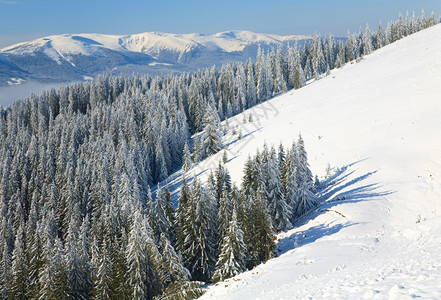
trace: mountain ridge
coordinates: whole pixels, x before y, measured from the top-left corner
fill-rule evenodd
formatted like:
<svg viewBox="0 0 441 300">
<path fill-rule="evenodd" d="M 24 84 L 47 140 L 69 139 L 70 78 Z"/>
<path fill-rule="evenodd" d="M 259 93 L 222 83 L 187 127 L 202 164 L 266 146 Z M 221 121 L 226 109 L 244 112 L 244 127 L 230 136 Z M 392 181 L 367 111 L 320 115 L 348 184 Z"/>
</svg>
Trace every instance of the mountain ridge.
<svg viewBox="0 0 441 300">
<path fill-rule="evenodd" d="M 250 57 L 255 58 L 258 46 L 265 50 L 278 47 L 283 47 L 311 39 L 308 35 L 281 35 L 256 33 L 248 31 L 232 30 L 208 35 L 195 33 L 183 34 L 178 34 L 159 32 L 147 32 L 129 35 L 86 34 L 65 34 L 48 36 L 16 44 L 0 49 L 0 85 L 10 84 L 12 78 L 18 78 L 23 81 L 32 79 L 42 81 L 70 81 L 81 80 L 102 73 L 120 74 L 143 73 L 158 74 L 168 72 L 176 72 L 191 71 L 200 68 L 246 60 Z"/>
</svg>

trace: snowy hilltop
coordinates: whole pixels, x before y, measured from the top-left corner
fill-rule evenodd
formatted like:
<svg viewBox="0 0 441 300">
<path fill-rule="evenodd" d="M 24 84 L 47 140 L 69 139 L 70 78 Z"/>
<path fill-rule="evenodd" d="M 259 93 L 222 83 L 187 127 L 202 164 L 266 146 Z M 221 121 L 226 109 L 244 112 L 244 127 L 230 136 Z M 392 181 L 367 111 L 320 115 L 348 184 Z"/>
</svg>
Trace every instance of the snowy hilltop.
<svg viewBox="0 0 441 300">
<path fill-rule="evenodd" d="M 48 81 L 70 81 L 84 79 L 105 72 L 116 74 L 148 73 L 157 74 L 173 71 L 178 72 L 195 70 L 202 67 L 209 67 L 215 64 L 219 65 L 239 61 L 246 61 L 249 57 L 254 58 L 259 45 L 265 49 L 281 47 L 311 39 L 307 36 L 283 36 L 271 34 L 260 34 L 247 31 L 228 31 L 211 35 L 195 34 L 176 34 L 156 32 L 151 32 L 129 35 L 73 34 L 54 35 L 10 46 L 0 50 L 0 85 L 14 85 L 29 79 Z"/>
<path fill-rule="evenodd" d="M 307 147 L 312 171 L 323 176 L 328 163 L 335 168 L 331 173 L 335 185 L 330 189 L 322 191 L 321 196 L 326 202 L 305 218 L 294 225 L 294 229 L 278 234 L 278 251 L 280 256 L 228 280 L 209 287 L 202 299 L 321 299 L 325 298 L 344 299 L 404 299 L 418 297 L 434 299 L 441 297 L 441 257 L 439 237 L 441 233 L 441 143 L 440 97 L 441 93 L 441 25 L 437 25 L 380 49 L 356 63 L 332 71 L 330 75 L 299 90 L 286 93 L 229 120 L 230 126 L 239 125 L 245 137 L 228 147 L 228 153 L 232 160 L 226 164 L 233 181 L 240 182 L 246 158 L 266 141 L 269 145 L 281 142 L 287 145 L 301 131 Z M 244 116 L 254 115 L 254 123 L 242 124 Z M 202 171 L 210 166 L 210 161 L 199 167 Z"/>
</svg>

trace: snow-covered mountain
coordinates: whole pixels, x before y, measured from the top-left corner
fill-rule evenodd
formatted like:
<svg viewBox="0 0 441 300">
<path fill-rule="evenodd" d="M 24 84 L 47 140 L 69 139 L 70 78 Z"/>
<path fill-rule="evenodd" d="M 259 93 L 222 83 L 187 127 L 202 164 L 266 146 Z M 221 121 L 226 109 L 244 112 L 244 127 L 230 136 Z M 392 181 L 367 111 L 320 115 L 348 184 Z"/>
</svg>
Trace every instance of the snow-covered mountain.
<svg viewBox="0 0 441 300">
<path fill-rule="evenodd" d="M 16 84 L 18 79 L 35 79 L 47 81 L 55 81 L 77 80 L 104 72 L 110 72 L 114 74 L 140 72 L 159 73 L 169 71 L 188 71 L 229 62 L 242 61 L 255 56 L 258 45 L 265 49 L 292 44 L 309 39 L 309 36 L 283 36 L 268 34 L 261 34 L 245 31 L 229 31 L 211 35 L 193 34 L 176 34 L 152 32 L 130 35 L 78 34 L 69 34 L 49 36 L 31 41 L 13 45 L 0 50 L 0 84 Z"/>
<path fill-rule="evenodd" d="M 262 147 L 265 141 L 276 146 L 281 142 L 288 146 L 301 132 L 305 142 L 312 171 L 322 177 L 328 162 L 335 168 L 335 184 L 321 194 L 322 206 L 296 224 L 294 229 L 279 235 L 279 257 L 226 281 L 210 286 L 202 299 L 401 299 L 420 297 L 428 299 L 441 299 L 441 291 L 441 141 L 440 137 L 441 127 L 441 25 L 437 25 L 396 42 L 377 51 L 358 62 L 333 71 L 330 75 L 299 90 L 289 92 L 251 109 L 229 120 L 229 125 L 236 133 L 225 136 L 229 161 L 226 165 L 235 183 L 240 183 L 244 164 L 249 154 L 253 155 L 258 147 Z M 216 167 L 223 154 L 222 152 L 200 163 L 187 172 L 186 179 L 196 175 L 204 179 Z M 171 186 L 179 186 L 179 171 Z M 240 132 L 244 137 L 238 141 L 236 132 Z M 248 123 L 250 113 L 253 121 Z"/>
</svg>

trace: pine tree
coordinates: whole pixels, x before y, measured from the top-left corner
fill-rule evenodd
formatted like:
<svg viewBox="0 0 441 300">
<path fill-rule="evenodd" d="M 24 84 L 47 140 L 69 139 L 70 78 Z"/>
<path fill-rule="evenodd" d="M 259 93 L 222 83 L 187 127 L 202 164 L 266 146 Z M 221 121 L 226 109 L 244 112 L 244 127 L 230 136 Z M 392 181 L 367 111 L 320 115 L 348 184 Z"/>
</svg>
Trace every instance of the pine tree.
<svg viewBox="0 0 441 300">
<path fill-rule="evenodd" d="M 200 184 L 195 178 L 191 191 L 191 197 L 189 209 L 189 213 L 185 221 L 189 229 L 184 241 L 184 249 L 182 254 L 184 262 L 184 266 L 191 272 L 193 280 L 199 280 L 208 281 L 211 277 L 216 263 L 215 254 L 215 241 L 213 236 L 211 236 L 210 223 L 209 207 L 210 203 L 204 193 L 202 193 Z"/>
<path fill-rule="evenodd" d="M 140 206 L 138 206 L 134 213 L 132 223 L 129 234 L 127 247 L 125 253 L 127 261 L 127 270 L 128 286 L 130 290 L 130 299 L 147 299 L 147 289 L 146 282 L 147 278 L 146 271 L 147 260 L 148 260 L 146 247 L 147 237 L 147 231 L 148 225 L 142 214 Z"/>
<path fill-rule="evenodd" d="M 165 180 L 168 176 L 167 160 L 166 159 L 164 155 L 164 152 L 165 148 L 161 145 L 162 143 L 162 137 L 160 137 L 156 147 L 156 151 L 155 158 L 156 158 L 155 163 L 155 173 L 154 177 L 157 182 L 159 182 Z"/>
<path fill-rule="evenodd" d="M 321 74 L 323 74 L 326 70 L 326 64 L 323 52 L 322 43 L 321 38 L 316 35 L 314 35 L 313 42 L 312 64 L 313 73 L 315 80 L 319 79 Z"/>
<path fill-rule="evenodd" d="M 68 296 L 67 292 L 68 288 L 67 275 L 65 269 L 65 265 L 63 260 L 64 250 L 60 239 L 56 238 L 52 243 L 50 239 L 48 239 L 45 251 L 45 262 L 40 279 L 40 284 L 41 288 L 40 290 L 39 299 L 66 299 Z"/>
<path fill-rule="evenodd" d="M 224 184 L 220 195 L 219 204 L 218 216 L 219 222 L 219 227 L 218 231 L 221 238 L 224 237 L 228 229 L 229 223 L 231 219 L 231 215 L 233 211 L 233 204 L 231 198 L 231 196 L 227 189 L 226 184 Z"/>
<path fill-rule="evenodd" d="M 267 209 L 265 192 L 261 188 L 256 192 L 256 196 L 254 200 L 253 214 L 252 218 L 253 220 L 253 227 L 252 231 L 254 235 L 253 238 L 253 243 L 251 249 L 252 265 L 254 266 L 262 262 L 266 262 L 270 258 L 274 257 L 275 251 L 276 246 L 274 241 L 275 235 L 273 228 L 272 221 Z"/>
<path fill-rule="evenodd" d="M 345 61 L 346 63 L 350 62 L 355 59 L 354 54 L 354 47 L 355 47 L 353 39 L 348 30 L 345 46 Z"/>
<path fill-rule="evenodd" d="M 204 128 L 204 131 L 202 135 L 202 147 L 205 157 L 209 156 L 216 153 L 222 149 L 222 144 L 220 136 L 219 121 L 216 117 L 209 105 L 205 111 L 203 124 Z"/>
<path fill-rule="evenodd" d="M 376 34 L 375 43 L 375 49 L 379 49 L 383 47 L 385 44 L 385 34 L 380 21 Z"/>
<path fill-rule="evenodd" d="M 228 230 L 223 237 L 220 254 L 216 264 L 216 269 L 211 280 L 214 282 L 221 281 L 234 276 L 246 270 L 245 259 L 246 247 L 243 238 L 243 233 L 237 220 L 237 212 L 234 208 L 231 220 L 229 223 Z"/>
<path fill-rule="evenodd" d="M 419 24 L 417 20 L 416 19 L 415 12 L 413 12 L 410 26 L 411 33 L 415 33 L 415 32 L 419 31 Z"/>
<path fill-rule="evenodd" d="M 280 143 L 278 149 L 277 157 L 278 161 L 280 171 L 285 162 L 286 157 L 285 150 L 282 143 Z"/>
<path fill-rule="evenodd" d="M 282 48 L 278 47 L 277 52 L 274 62 L 275 66 L 274 67 L 274 84 L 275 94 L 283 93 L 287 91 L 287 87 L 286 70 L 285 65 L 284 54 Z"/>
<path fill-rule="evenodd" d="M 291 214 L 293 218 L 293 212 L 296 205 L 298 185 L 297 179 L 298 165 L 298 157 L 295 145 L 294 143 L 292 149 L 287 153 L 285 163 L 282 168 L 281 175 L 281 181 L 284 189 L 284 193 L 286 202 L 291 208 Z"/>
<path fill-rule="evenodd" d="M 192 160 L 190 151 L 189 149 L 187 141 L 184 146 L 182 161 L 182 168 L 184 171 L 188 171 L 191 168 L 192 164 Z"/>
<path fill-rule="evenodd" d="M 283 230 L 289 229 L 293 226 L 290 221 L 291 217 L 291 213 L 292 209 L 286 201 L 284 192 L 280 177 L 280 172 L 279 165 L 274 148 L 272 148 L 271 154 L 268 160 L 268 174 L 265 175 L 268 177 L 268 183 L 266 191 L 269 211 L 272 218 L 273 225 L 275 230 L 279 232 Z"/>
<path fill-rule="evenodd" d="M 426 21 L 425 16 L 425 12 L 423 8 L 420 15 L 415 21 L 415 27 L 416 27 L 418 31 L 425 29 L 425 25 Z"/>
<path fill-rule="evenodd" d="M 337 48 L 337 55 L 334 66 L 336 68 L 341 68 L 345 63 L 345 48 L 342 41 L 339 41 Z"/>
<path fill-rule="evenodd" d="M 269 151 L 266 143 L 265 142 L 262 152 L 256 154 L 256 162 L 255 160 L 257 172 L 257 188 L 260 188 L 265 194 L 265 200 L 267 200 L 267 204 L 269 204 L 267 193 L 269 193 L 269 178 L 268 176 L 270 172 L 269 171 Z M 258 154 L 260 158 L 257 158 Z"/>
<path fill-rule="evenodd" d="M 220 236 L 219 227 L 220 229 L 219 210 L 219 202 L 216 197 L 215 187 L 216 183 L 212 172 L 210 175 L 207 180 L 206 184 L 202 190 L 202 196 L 206 203 L 206 214 L 208 215 L 209 223 L 209 227 L 208 225 L 209 230 L 208 234 L 211 238 L 210 239 L 214 246 L 214 256 L 217 256 L 218 252 L 217 246 L 219 245 Z"/>
<path fill-rule="evenodd" d="M 2 299 L 7 299 L 11 293 L 10 288 L 11 266 L 11 260 L 9 251 L 6 239 L 4 239 L 3 238 L 1 247 L 2 251 L 2 255 L 0 257 L 1 258 L 0 265 L 0 295 Z"/>
<path fill-rule="evenodd" d="M 311 190 L 311 185 L 306 182 L 302 182 L 302 183 L 299 187 L 296 196 L 296 201 L 295 214 L 296 216 L 300 216 L 312 209 L 314 207 L 318 205 L 318 201 L 315 196 Z"/>
<path fill-rule="evenodd" d="M 194 165 L 200 162 L 202 158 L 203 154 L 201 143 L 201 140 L 199 136 L 196 136 L 193 141 L 192 161 Z"/>
<path fill-rule="evenodd" d="M 273 59 L 270 57 L 274 57 L 274 53 L 271 53 L 273 54 L 268 55 L 265 61 L 265 70 L 267 74 L 266 75 L 267 94 L 266 98 L 262 99 L 265 100 L 270 99 L 274 94 L 274 79 L 273 81 L 274 74 L 273 68 L 274 69 Z"/>
<path fill-rule="evenodd" d="M 373 51 L 373 47 L 372 36 L 368 25 L 366 25 L 366 28 L 364 33 L 363 42 L 363 55 L 367 55 L 371 53 Z"/>
<path fill-rule="evenodd" d="M 93 289 L 93 299 L 112 299 L 113 292 L 111 284 L 113 280 L 112 275 L 112 267 L 113 263 L 110 254 L 109 244 L 104 240 L 100 250 L 96 258 L 97 260 L 97 267 Z"/>
<path fill-rule="evenodd" d="M 266 68 L 267 66 L 264 57 L 262 56 L 260 61 L 256 62 L 257 78 L 257 100 L 258 102 L 262 102 L 268 99 L 270 94 L 268 80 L 268 73 Z"/>
<path fill-rule="evenodd" d="M 11 274 L 11 278 L 9 290 L 9 296 L 13 299 L 25 299 L 27 296 L 27 289 L 29 284 L 28 279 L 28 267 L 25 250 L 23 225 L 21 224 L 18 229 L 16 236 L 14 247 L 12 254 L 12 261 L 10 273 Z"/>
<path fill-rule="evenodd" d="M 88 299 L 90 298 L 92 290 L 92 266 L 89 254 L 90 245 L 89 238 L 90 230 L 91 232 L 90 225 L 90 219 L 88 214 L 83 219 L 80 230 L 79 237 L 79 257 L 81 265 L 81 269 L 83 277 L 83 283 L 80 288 L 81 293 Z"/>
<path fill-rule="evenodd" d="M 82 248 L 85 245 L 81 245 L 80 230 L 79 226 L 78 214 L 72 216 L 69 225 L 66 242 L 66 250 L 65 261 L 67 269 L 68 283 L 68 290 L 69 296 L 75 299 L 88 299 L 88 289 L 89 285 L 87 272 L 88 268 L 87 262 L 84 251 L 87 250 Z"/>
<path fill-rule="evenodd" d="M 297 145 L 298 162 L 299 166 L 298 171 L 298 181 L 299 185 L 303 182 L 307 182 L 308 184 L 312 184 L 312 173 L 310 169 L 309 168 L 309 164 L 307 158 L 307 154 L 302 136 L 299 134 Z"/>
<path fill-rule="evenodd" d="M 166 279 L 165 281 L 167 285 L 173 282 L 179 281 L 177 282 L 188 281 L 191 277 L 190 272 L 184 267 L 182 263 L 182 259 L 176 252 L 165 235 L 161 234 L 160 238 L 161 250 L 161 267 L 165 269 Z"/>
<path fill-rule="evenodd" d="M 300 65 L 301 64 L 298 64 L 295 69 L 294 80 L 294 89 L 298 89 L 306 85 L 306 81 L 304 72 Z"/>
<path fill-rule="evenodd" d="M 263 70 L 264 66 L 264 59 L 265 59 L 263 51 L 260 45 L 258 45 L 258 47 L 256 55 L 256 62 L 254 68 L 254 73 L 255 77 L 256 85 L 257 86 L 258 79 L 260 75 L 260 72 Z M 259 100 L 258 98 L 258 94 L 257 96 L 257 100 Z M 250 63 L 250 60 L 249 61 Z"/>
<path fill-rule="evenodd" d="M 226 164 L 228 161 L 227 149 L 228 148 L 224 147 L 222 155 L 222 160 L 223 164 Z"/>
<path fill-rule="evenodd" d="M 243 233 L 243 239 L 246 246 L 245 253 L 245 260 L 246 268 L 249 269 L 253 268 L 255 265 L 255 260 L 252 254 L 254 245 L 256 241 L 253 239 L 255 238 L 254 231 L 254 218 L 255 214 L 254 209 L 254 199 L 252 195 L 246 193 L 242 190 L 239 195 L 238 216 L 238 221 L 240 225 L 241 229 Z"/>
<path fill-rule="evenodd" d="M 244 66 L 243 64 L 238 64 L 237 67 L 236 71 L 236 75 L 234 78 L 234 101 L 236 104 L 235 114 L 241 112 L 247 108 L 246 87 L 246 78 Z"/>
<path fill-rule="evenodd" d="M 172 196 L 169 189 L 168 183 L 167 182 L 164 188 L 165 212 L 165 214 L 171 231 L 170 234 L 170 241 L 174 244 L 175 240 L 175 236 L 176 234 L 174 229 L 174 225 L 176 221 L 175 218 L 175 212 L 172 206 L 173 206 L 172 200 Z"/>
<path fill-rule="evenodd" d="M 313 187 L 313 183 L 312 174 L 309 168 L 309 165 L 307 161 L 307 155 L 302 137 L 299 134 L 299 137 L 296 148 L 297 152 L 298 167 L 297 168 L 297 185 L 298 187 L 296 195 L 296 199 L 294 205 L 294 210 L 295 216 L 300 216 L 318 204 L 316 199 L 312 191 Z"/>
<path fill-rule="evenodd" d="M 430 27 L 435 25 L 436 23 L 437 25 L 437 22 L 435 18 L 435 14 L 432 10 L 432 12 L 428 19 L 426 25 L 427 23 L 427 27 Z"/>
<path fill-rule="evenodd" d="M 248 158 L 246 162 L 245 162 L 242 180 L 241 190 L 247 195 L 249 195 L 253 194 L 257 191 L 258 185 L 258 168 L 257 161 L 258 155 L 256 155 L 256 159 L 253 160 L 249 155 Z"/>
<path fill-rule="evenodd" d="M 176 230 L 175 228 L 176 234 L 176 249 L 179 253 L 183 253 L 185 249 L 185 240 L 189 230 L 189 225 L 186 220 L 189 219 L 188 213 L 189 214 L 191 213 L 190 208 L 190 192 L 185 177 L 183 177 L 178 202 L 178 206 L 175 215 L 176 222 L 175 224 Z"/>
<path fill-rule="evenodd" d="M 329 68 L 332 69 L 334 68 L 335 62 L 337 55 L 337 45 L 335 39 L 331 34 L 327 42 L 326 55 L 325 59 Z"/>
<path fill-rule="evenodd" d="M 248 108 L 252 107 L 257 103 L 256 96 L 256 86 L 254 72 L 253 66 L 250 58 L 247 63 L 247 77 L 246 94 L 247 104 L 246 108 Z"/>
<path fill-rule="evenodd" d="M 403 17 L 401 13 L 400 12 L 398 19 L 396 23 L 396 32 L 395 41 L 400 39 L 403 38 L 404 34 L 404 26 Z"/>
<path fill-rule="evenodd" d="M 229 194 L 231 191 L 232 186 L 231 181 L 231 177 L 229 173 L 227 168 L 226 168 L 219 162 L 217 169 L 216 168 L 214 176 L 215 180 L 215 193 L 217 201 L 219 201 L 221 196 L 221 194 L 222 196 L 224 185 L 226 189 L 226 193 Z"/>
<path fill-rule="evenodd" d="M 171 200 L 171 196 L 167 185 L 163 190 L 158 186 L 156 198 L 155 217 L 156 223 L 156 227 L 158 231 L 157 234 L 158 240 L 161 233 L 165 234 L 168 240 L 174 242 L 175 238 L 174 223 L 175 223 L 174 216 L 174 212 L 172 206 Z"/>
</svg>

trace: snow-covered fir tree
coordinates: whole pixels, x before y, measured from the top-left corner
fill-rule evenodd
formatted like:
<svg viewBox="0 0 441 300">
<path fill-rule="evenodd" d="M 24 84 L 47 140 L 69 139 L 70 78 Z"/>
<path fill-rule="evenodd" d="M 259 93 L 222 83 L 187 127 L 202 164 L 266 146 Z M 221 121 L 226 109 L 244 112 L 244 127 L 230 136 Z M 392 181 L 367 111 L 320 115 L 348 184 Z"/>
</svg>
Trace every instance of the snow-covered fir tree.
<svg viewBox="0 0 441 300">
<path fill-rule="evenodd" d="M 175 239 L 175 233 L 174 226 L 175 220 L 174 211 L 172 207 L 171 199 L 171 195 L 169 191 L 167 184 L 162 190 L 159 186 L 156 193 L 155 212 L 156 228 L 157 232 L 156 232 L 158 240 L 161 234 L 165 234 L 166 238 L 174 243 Z"/>
<path fill-rule="evenodd" d="M 210 219 L 211 215 L 208 213 L 212 210 L 208 207 L 211 203 L 204 193 L 202 191 L 200 183 L 195 179 L 192 185 L 191 192 L 191 196 L 189 204 L 189 212 L 186 219 L 184 221 L 189 229 L 185 232 L 183 252 L 182 254 L 185 267 L 190 271 L 194 280 L 208 281 L 211 277 L 213 273 L 216 261 L 216 249 L 215 240 L 209 227 L 211 222 Z"/>
<path fill-rule="evenodd" d="M 191 197 L 189 187 L 187 183 L 185 176 L 182 180 L 181 187 L 178 200 L 178 206 L 175 215 L 176 246 L 176 250 L 182 255 L 185 249 L 185 238 L 189 235 L 190 225 L 186 220 L 190 219 L 189 213 L 190 215 L 190 201 Z"/>
<path fill-rule="evenodd" d="M 185 171 L 189 170 L 191 168 L 192 164 L 192 159 L 188 144 L 187 141 L 184 146 L 182 160 L 182 169 Z"/>
<path fill-rule="evenodd" d="M 148 237 L 148 226 L 143 215 L 140 207 L 138 206 L 134 212 L 131 226 L 128 237 L 128 242 L 125 254 L 127 261 L 127 274 L 130 299 L 143 299 L 147 298 L 148 288 L 146 285 L 147 278 L 146 269 L 147 269 L 148 257 L 146 246 Z"/>
<path fill-rule="evenodd" d="M 203 120 L 203 126 L 204 130 L 202 136 L 201 135 L 202 151 L 205 158 L 220 151 L 223 147 L 220 136 L 219 120 L 217 116 L 211 107 L 207 106 Z"/>
<path fill-rule="evenodd" d="M 246 259 L 245 261 L 246 246 L 243 239 L 243 233 L 238 223 L 236 210 L 234 207 L 232 216 L 228 228 L 223 237 L 219 257 L 216 264 L 216 269 L 211 280 L 215 282 L 221 281 L 234 276 L 246 270 Z"/>
<path fill-rule="evenodd" d="M 290 221 L 292 214 L 292 210 L 291 206 L 287 203 L 281 181 L 280 174 L 280 169 L 279 160 L 277 159 L 275 150 L 272 147 L 268 160 L 268 184 L 266 188 L 267 197 L 269 212 L 272 217 L 272 222 L 275 230 L 279 232 L 283 230 L 289 229 L 293 226 Z"/>
<path fill-rule="evenodd" d="M 275 250 L 276 246 L 274 242 L 274 238 L 275 234 L 270 214 L 269 214 L 266 202 L 266 194 L 260 187 L 253 200 L 255 204 L 253 206 L 253 214 L 252 218 L 253 220 L 252 230 L 253 234 L 253 243 L 251 246 L 251 250 L 250 252 L 253 266 L 265 261 L 275 256 Z"/>
<path fill-rule="evenodd" d="M 160 239 L 161 261 L 162 259 L 160 268 L 164 268 L 165 270 L 166 277 L 165 281 L 169 284 L 173 282 L 179 282 L 188 281 L 191 277 L 190 272 L 184 267 L 182 262 L 182 258 L 175 250 L 170 242 L 165 235 L 166 234 L 161 233 Z"/>
<path fill-rule="evenodd" d="M 296 195 L 295 210 L 294 212 L 296 216 L 300 216 L 307 212 L 316 206 L 317 206 L 318 202 L 313 192 L 312 193 L 312 188 L 311 184 L 310 184 L 305 181 L 300 184 Z"/>
</svg>

